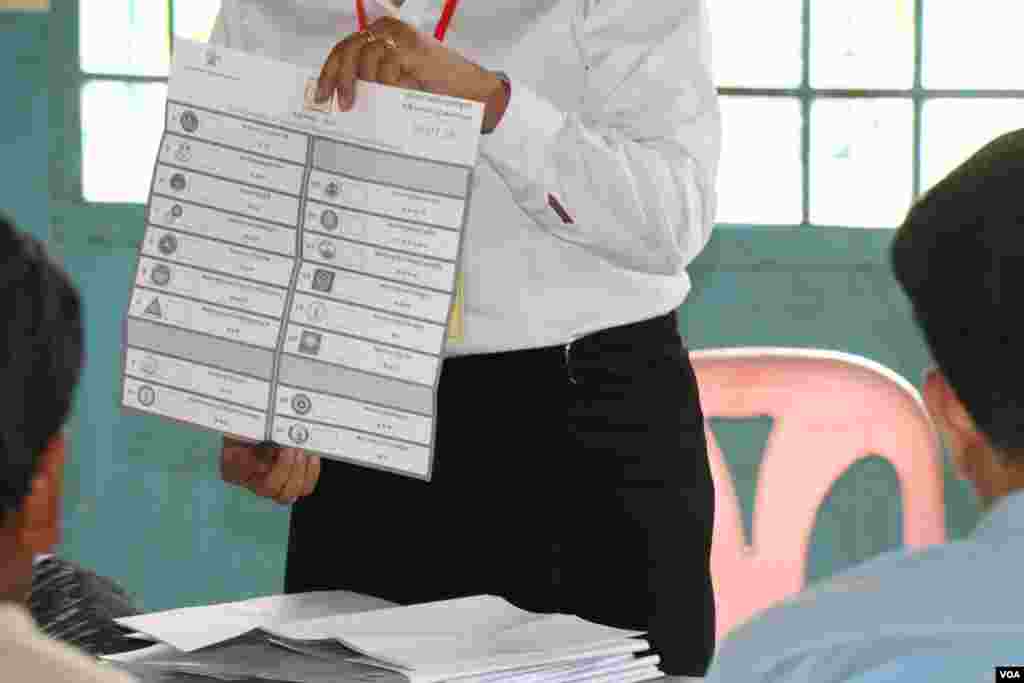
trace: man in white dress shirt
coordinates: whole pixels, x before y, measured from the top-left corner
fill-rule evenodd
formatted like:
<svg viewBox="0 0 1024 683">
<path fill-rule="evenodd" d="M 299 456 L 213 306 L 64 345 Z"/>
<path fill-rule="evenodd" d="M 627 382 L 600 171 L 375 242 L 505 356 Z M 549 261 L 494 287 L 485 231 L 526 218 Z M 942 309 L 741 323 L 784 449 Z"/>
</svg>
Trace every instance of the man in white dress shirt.
<svg viewBox="0 0 1024 683">
<path fill-rule="evenodd" d="M 985 516 L 969 538 L 913 552 L 889 552 L 755 617 L 727 638 L 717 654 L 707 682 L 836 683 L 849 680 L 993 681 L 995 665 L 1024 664 L 1024 599 L 1020 596 L 1024 564 L 1024 368 L 1020 317 L 1024 277 L 1024 131 L 1016 131 L 989 144 L 931 190 L 912 209 L 892 244 L 892 261 L 897 279 L 905 290 L 938 367 L 928 373 L 923 391 L 926 406 L 946 440 L 956 471 L 971 484 L 983 506 Z M 990 661 L 999 653 L 1016 657 L 1016 661 Z"/>
<path fill-rule="evenodd" d="M 284 503 L 298 502 L 292 513 L 286 591 L 346 588 L 401 602 L 418 602 L 474 593 L 499 594 L 527 609 L 571 612 L 602 623 L 646 629 L 667 673 L 702 675 L 713 651 L 714 607 L 709 567 L 714 497 L 695 380 L 675 314 L 691 288 L 686 268 L 710 238 L 715 207 L 714 182 L 720 147 L 719 108 L 711 74 L 708 20 L 704 0 L 532 0 L 460 3 L 443 44 L 431 36 L 443 15 L 442 1 L 408 0 L 400 9 L 380 0 L 366 0 L 367 27 L 358 31 L 355 0 L 224 0 L 213 42 L 320 70 L 323 93 L 349 105 L 357 78 L 480 101 L 487 109 L 461 264 L 465 287 L 465 337 L 447 346 L 439 386 L 434 477 L 429 484 L 365 468 L 325 461 L 294 450 L 268 451 L 227 439 L 222 458 L 223 478 Z"/>
<path fill-rule="evenodd" d="M 0 335 L 0 384 L 7 394 L 0 417 L 0 680 L 21 683 L 128 683 L 128 677 L 95 662 L 79 650 L 44 635 L 31 617 L 27 604 L 32 586 L 34 557 L 50 552 L 59 541 L 65 444 L 62 432 L 83 363 L 83 335 L 79 296 L 66 275 L 48 258 L 41 244 L 0 217 L 0 320 L 5 321 Z"/>
</svg>

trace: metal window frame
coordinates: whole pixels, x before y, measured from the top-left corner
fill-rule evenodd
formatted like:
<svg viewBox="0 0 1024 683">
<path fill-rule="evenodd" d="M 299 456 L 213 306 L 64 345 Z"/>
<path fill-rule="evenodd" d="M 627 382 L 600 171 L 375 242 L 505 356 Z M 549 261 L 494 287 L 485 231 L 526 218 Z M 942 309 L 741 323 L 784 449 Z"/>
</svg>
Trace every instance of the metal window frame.
<svg viewBox="0 0 1024 683">
<path fill-rule="evenodd" d="M 789 88 L 720 87 L 718 91 L 721 96 L 735 96 L 798 99 L 801 112 L 801 180 L 802 214 L 800 223 L 780 225 L 718 223 L 725 227 L 858 227 L 853 225 L 825 226 L 810 222 L 811 171 L 810 166 L 810 150 L 812 139 L 811 109 L 815 101 L 821 99 L 864 99 L 889 98 L 910 100 L 913 104 L 912 151 L 912 196 L 915 200 L 921 193 L 921 165 L 922 117 L 925 103 L 932 99 L 1024 99 L 1024 90 L 983 90 L 927 89 L 922 84 L 924 34 L 923 7 L 925 0 L 914 0 L 914 65 L 913 86 L 908 89 L 833 89 L 812 87 L 810 81 L 811 55 L 811 0 L 803 0 L 801 43 L 802 72 L 800 86 Z M 167 83 L 167 76 L 138 76 L 84 72 L 80 66 L 78 1 L 57 4 L 53 10 L 64 45 L 64 54 L 75 54 L 75 65 L 58 75 L 75 94 L 64 108 L 64 142 L 61 156 L 65 162 L 56 168 L 51 160 L 51 179 L 57 179 L 53 200 L 96 207 L 140 207 L 135 203 L 118 204 L 102 202 L 87 202 L 84 198 L 82 184 L 82 145 L 80 99 L 82 89 L 87 82 L 95 80 L 108 80 L 126 83 Z M 168 43 L 172 52 L 175 20 L 174 0 L 168 0 Z"/>
<path fill-rule="evenodd" d="M 65 54 L 74 55 L 74 62 L 62 75 L 66 83 L 65 87 L 73 93 L 68 99 L 66 109 L 73 110 L 73 114 L 66 117 L 66 129 L 73 137 L 71 149 L 66 148 L 77 167 L 64 184 L 63 197 L 53 197 L 67 199 L 88 205 L 117 206 L 123 205 L 111 202 L 92 202 L 85 200 L 82 183 L 82 166 L 83 158 L 81 112 L 81 95 L 86 83 L 97 81 L 117 82 L 126 84 L 167 83 L 168 76 L 147 76 L 100 72 L 86 72 L 81 67 L 79 0 L 72 0 L 65 3 L 58 3 L 54 10 L 54 21 L 60 30 Z M 168 16 L 166 40 L 173 55 L 175 15 L 174 10 L 175 0 L 166 0 Z M 137 206 L 136 202 L 126 204 L 130 206 Z"/>
<path fill-rule="evenodd" d="M 811 109 L 815 100 L 834 99 L 865 99 L 888 98 L 909 100 L 913 103 L 912 154 L 912 198 L 916 199 L 921 194 L 922 120 L 925 102 L 934 99 L 1024 99 L 1024 90 L 984 90 L 928 89 L 923 86 L 924 0 L 914 0 L 914 62 L 913 85 L 908 89 L 836 89 L 812 87 L 810 80 L 811 58 L 811 0 L 802 0 L 802 31 L 801 46 L 802 72 L 799 86 L 791 88 L 766 88 L 722 87 L 717 90 L 721 96 L 736 96 L 798 99 L 801 111 L 801 165 L 802 219 L 798 227 L 841 227 L 817 224 L 810 222 L 811 171 L 810 154 L 812 135 Z M 722 223 L 718 225 L 737 227 L 751 225 Z"/>
</svg>

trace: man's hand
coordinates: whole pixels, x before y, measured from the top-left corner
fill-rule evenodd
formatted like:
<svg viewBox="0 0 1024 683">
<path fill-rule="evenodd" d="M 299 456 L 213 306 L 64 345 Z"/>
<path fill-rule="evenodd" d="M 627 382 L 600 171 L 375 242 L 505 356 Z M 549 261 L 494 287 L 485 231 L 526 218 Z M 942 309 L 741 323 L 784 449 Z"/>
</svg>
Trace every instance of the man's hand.
<svg viewBox="0 0 1024 683">
<path fill-rule="evenodd" d="M 318 96 L 319 102 L 328 101 L 335 92 L 341 111 L 350 111 L 354 101 L 354 86 L 357 79 L 476 101 L 485 104 L 484 133 L 496 127 L 507 106 L 508 92 L 502 80 L 495 74 L 466 59 L 431 36 L 420 33 L 411 26 L 394 17 L 386 16 L 377 20 L 364 31 L 352 34 L 337 44 L 328 55 L 320 74 Z"/>
<path fill-rule="evenodd" d="M 259 496 L 271 499 L 281 504 L 289 505 L 314 491 L 321 469 L 319 457 L 291 448 L 278 448 L 264 444 L 250 443 L 224 436 L 221 457 L 221 477 L 225 482 L 246 488 Z"/>
</svg>

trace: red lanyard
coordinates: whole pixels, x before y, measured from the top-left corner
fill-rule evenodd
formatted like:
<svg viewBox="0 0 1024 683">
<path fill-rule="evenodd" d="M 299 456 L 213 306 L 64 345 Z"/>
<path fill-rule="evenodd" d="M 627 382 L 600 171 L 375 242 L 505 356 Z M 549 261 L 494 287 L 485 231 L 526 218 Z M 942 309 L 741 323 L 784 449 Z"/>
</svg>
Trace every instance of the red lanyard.
<svg viewBox="0 0 1024 683">
<path fill-rule="evenodd" d="M 449 26 L 456 10 L 458 0 L 446 0 L 441 15 L 435 28 L 434 37 L 439 41 L 443 42 Z M 367 15 L 364 4 L 364 0 L 355 0 L 359 31 L 365 31 L 368 25 Z"/>
</svg>

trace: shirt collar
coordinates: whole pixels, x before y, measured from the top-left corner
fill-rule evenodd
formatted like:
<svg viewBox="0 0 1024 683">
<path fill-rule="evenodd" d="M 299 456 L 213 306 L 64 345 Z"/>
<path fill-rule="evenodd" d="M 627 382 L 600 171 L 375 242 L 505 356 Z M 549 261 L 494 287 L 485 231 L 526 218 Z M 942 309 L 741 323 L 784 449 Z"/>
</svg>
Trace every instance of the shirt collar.
<svg viewBox="0 0 1024 683">
<path fill-rule="evenodd" d="M 1004 540 L 1015 535 L 1024 535 L 1024 490 L 1019 490 L 1005 496 L 994 503 L 981 520 L 971 535 L 974 539 L 987 541 L 998 540 Z"/>
<path fill-rule="evenodd" d="M 431 0 L 405 0 L 400 8 L 394 8 L 398 12 L 403 20 L 412 25 L 417 25 L 424 20 L 432 6 Z M 387 0 L 376 0 L 382 4 L 389 4 Z"/>
<path fill-rule="evenodd" d="M 0 641 L 3 635 L 23 634 L 36 631 L 37 627 L 29 611 L 24 605 L 10 602 L 0 602 L 0 625 L 6 633 L 0 635 Z"/>
</svg>

